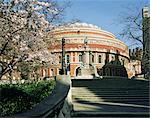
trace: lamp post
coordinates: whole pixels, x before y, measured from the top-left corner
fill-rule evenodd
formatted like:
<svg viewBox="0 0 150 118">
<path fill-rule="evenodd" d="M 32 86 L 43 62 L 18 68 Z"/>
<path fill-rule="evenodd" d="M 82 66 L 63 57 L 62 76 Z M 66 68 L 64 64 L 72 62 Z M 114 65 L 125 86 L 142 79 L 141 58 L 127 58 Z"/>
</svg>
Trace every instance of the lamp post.
<svg viewBox="0 0 150 118">
<path fill-rule="evenodd" d="M 65 57 L 65 38 L 62 38 L 62 66 L 61 64 L 62 68 L 61 66 L 62 70 L 62 74 L 61 72 L 62 76 L 64 73 L 66 76 L 66 70 Z"/>
</svg>

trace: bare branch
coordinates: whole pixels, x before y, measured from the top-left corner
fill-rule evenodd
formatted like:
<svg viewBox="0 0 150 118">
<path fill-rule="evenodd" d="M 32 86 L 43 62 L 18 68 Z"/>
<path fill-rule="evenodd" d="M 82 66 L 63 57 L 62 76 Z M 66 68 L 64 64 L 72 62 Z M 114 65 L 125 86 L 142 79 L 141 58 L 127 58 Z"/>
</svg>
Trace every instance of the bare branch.
<svg viewBox="0 0 150 118">
<path fill-rule="evenodd" d="M 132 32 L 129 32 L 131 37 L 136 40 L 139 41 L 143 46 L 143 41 L 141 40 L 140 39 L 141 36 L 139 36 L 137 37 L 132 34 Z"/>
</svg>

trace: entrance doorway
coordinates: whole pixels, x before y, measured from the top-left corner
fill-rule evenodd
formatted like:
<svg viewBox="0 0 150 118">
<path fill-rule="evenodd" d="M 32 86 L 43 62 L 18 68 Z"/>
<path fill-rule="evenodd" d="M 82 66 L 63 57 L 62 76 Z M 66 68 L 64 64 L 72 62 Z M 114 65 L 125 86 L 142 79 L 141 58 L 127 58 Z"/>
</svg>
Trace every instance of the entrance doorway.
<svg viewBox="0 0 150 118">
<path fill-rule="evenodd" d="M 80 76 L 81 74 L 81 68 L 79 66 L 76 70 L 76 76 Z"/>
</svg>

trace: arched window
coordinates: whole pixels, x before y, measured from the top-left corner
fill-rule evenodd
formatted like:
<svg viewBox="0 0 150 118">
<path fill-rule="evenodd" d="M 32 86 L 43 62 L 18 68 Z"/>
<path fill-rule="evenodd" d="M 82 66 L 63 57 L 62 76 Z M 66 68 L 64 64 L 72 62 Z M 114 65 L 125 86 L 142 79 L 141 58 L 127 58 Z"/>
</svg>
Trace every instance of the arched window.
<svg viewBox="0 0 150 118">
<path fill-rule="evenodd" d="M 94 63 L 94 55 L 92 55 L 92 63 Z"/>
<path fill-rule="evenodd" d="M 101 55 L 99 55 L 98 60 L 99 63 L 103 62 L 101 60 Z"/>
<path fill-rule="evenodd" d="M 82 54 L 79 54 L 79 62 L 82 62 Z"/>
</svg>

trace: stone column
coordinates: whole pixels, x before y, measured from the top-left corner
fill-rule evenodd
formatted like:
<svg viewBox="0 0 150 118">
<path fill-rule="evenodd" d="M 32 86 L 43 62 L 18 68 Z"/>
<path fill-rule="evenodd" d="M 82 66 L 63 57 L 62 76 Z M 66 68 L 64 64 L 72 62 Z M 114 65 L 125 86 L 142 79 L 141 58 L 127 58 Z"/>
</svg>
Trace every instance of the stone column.
<svg viewBox="0 0 150 118">
<path fill-rule="evenodd" d="M 84 51 L 83 56 L 83 65 L 87 64 L 86 63 L 86 53 Z"/>
<path fill-rule="evenodd" d="M 47 74 L 49 78 L 50 76 L 50 68 L 48 67 L 47 70 Z"/>
<path fill-rule="evenodd" d="M 86 64 L 89 65 L 89 51 L 86 51 Z"/>
<path fill-rule="evenodd" d="M 89 65 L 90 56 L 89 55 L 89 51 L 85 51 L 83 55 L 83 64 L 85 65 Z"/>
<path fill-rule="evenodd" d="M 89 55 L 89 64 L 92 64 L 92 52 L 90 52 Z"/>
<path fill-rule="evenodd" d="M 73 52 L 71 52 L 70 57 L 70 63 L 74 62 L 73 61 Z"/>
<path fill-rule="evenodd" d="M 41 70 L 42 77 L 46 76 L 45 75 L 45 70 L 43 66 Z"/>
<path fill-rule="evenodd" d="M 79 53 L 75 52 L 75 62 L 78 62 L 78 54 Z"/>
</svg>

